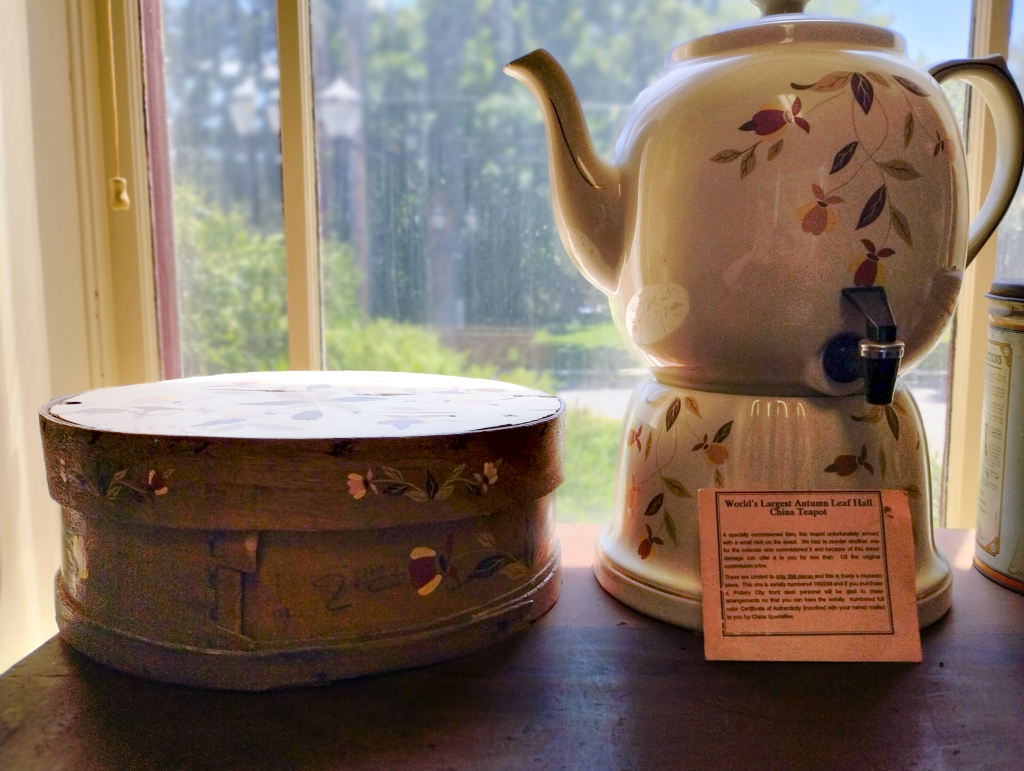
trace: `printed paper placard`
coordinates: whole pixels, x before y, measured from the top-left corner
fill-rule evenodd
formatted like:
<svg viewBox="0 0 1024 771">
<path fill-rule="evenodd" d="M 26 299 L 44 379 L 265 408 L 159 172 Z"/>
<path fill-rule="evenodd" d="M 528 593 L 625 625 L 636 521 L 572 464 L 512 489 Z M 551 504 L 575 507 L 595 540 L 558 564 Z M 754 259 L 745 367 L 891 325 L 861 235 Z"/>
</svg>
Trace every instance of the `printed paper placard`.
<svg viewBox="0 0 1024 771">
<path fill-rule="evenodd" d="M 705 489 L 699 491 L 705 656 L 717 660 L 834 661 L 922 661 L 916 602 L 913 538 L 908 500 L 905 491 L 746 491 Z"/>
</svg>

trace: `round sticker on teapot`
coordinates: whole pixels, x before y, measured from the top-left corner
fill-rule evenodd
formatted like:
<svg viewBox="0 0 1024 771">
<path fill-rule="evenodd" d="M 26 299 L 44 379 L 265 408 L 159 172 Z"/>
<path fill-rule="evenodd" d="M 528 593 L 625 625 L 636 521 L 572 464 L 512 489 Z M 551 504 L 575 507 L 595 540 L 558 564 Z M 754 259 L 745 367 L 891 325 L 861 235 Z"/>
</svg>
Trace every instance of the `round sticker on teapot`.
<svg viewBox="0 0 1024 771">
<path fill-rule="evenodd" d="M 688 313 L 690 304 L 688 294 L 684 287 L 674 283 L 663 283 L 645 286 L 631 298 L 626 310 L 626 326 L 631 337 L 637 344 L 644 345 L 655 343 L 669 335 L 681 325 Z"/>
</svg>

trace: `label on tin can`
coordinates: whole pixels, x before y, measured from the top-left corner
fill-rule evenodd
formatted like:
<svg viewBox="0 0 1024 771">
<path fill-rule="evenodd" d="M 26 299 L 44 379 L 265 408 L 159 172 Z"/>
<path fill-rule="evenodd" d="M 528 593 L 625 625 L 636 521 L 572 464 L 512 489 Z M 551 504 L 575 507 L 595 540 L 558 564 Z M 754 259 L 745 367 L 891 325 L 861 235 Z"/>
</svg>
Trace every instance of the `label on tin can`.
<svg viewBox="0 0 1024 771">
<path fill-rule="evenodd" d="M 993 580 L 1016 591 L 1024 592 L 1024 360 L 1024 332 L 1000 324 L 1001 319 L 995 316 L 989 330 L 986 352 L 986 376 L 983 409 L 982 441 L 979 474 L 975 563 L 978 569 Z"/>
<path fill-rule="evenodd" d="M 985 389 L 983 408 L 982 453 L 980 458 L 976 540 L 979 547 L 993 556 L 999 553 L 1003 491 L 1006 451 L 1007 426 L 1009 407 L 1011 370 L 1013 362 L 1013 351 L 1009 343 L 991 339 L 987 340 Z"/>
</svg>

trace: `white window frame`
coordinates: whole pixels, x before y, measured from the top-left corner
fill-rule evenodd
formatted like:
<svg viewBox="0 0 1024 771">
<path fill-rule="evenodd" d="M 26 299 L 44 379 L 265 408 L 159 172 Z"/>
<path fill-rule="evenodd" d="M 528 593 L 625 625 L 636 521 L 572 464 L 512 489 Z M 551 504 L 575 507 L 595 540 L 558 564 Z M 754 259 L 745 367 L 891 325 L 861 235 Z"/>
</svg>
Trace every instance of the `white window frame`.
<svg viewBox="0 0 1024 771">
<path fill-rule="evenodd" d="M 984 360 L 988 330 L 988 302 L 984 296 L 994 281 L 998 234 L 997 230 L 966 272 L 956 312 L 950 366 L 950 385 L 947 412 L 947 438 L 943 472 L 945 476 L 940 504 L 940 523 L 953 529 L 975 527 L 985 369 Z M 972 219 L 980 209 L 994 172 L 996 151 L 994 125 L 978 93 L 973 91 L 968 132 L 969 209 Z M 1008 55 L 1012 0 L 974 0 L 971 49 L 973 56 Z"/>
<path fill-rule="evenodd" d="M 281 113 L 282 189 L 286 259 L 288 311 L 289 364 L 292 370 L 319 370 L 325 367 L 320 279 L 316 152 L 309 0 L 277 0 L 279 84 Z"/>
</svg>

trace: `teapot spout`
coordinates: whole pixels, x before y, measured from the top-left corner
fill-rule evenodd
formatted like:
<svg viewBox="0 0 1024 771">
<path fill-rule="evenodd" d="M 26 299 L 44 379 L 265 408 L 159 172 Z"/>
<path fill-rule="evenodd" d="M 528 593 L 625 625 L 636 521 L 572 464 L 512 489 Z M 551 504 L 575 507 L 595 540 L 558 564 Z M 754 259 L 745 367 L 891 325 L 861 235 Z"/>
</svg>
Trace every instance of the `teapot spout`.
<svg viewBox="0 0 1024 771">
<path fill-rule="evenodd" d="M 540 105 L 545 123 L 554 212 L 557 226 L 563 243 L 574 263 L 588 280 L 604 292 L 611 294 L 616 291 L 624 252 L 625 216 L 620 169 L 603 161 L 594 149 L 576 93 L 565 71 L 545 49 L 539 49 L 506 65 L 504 72 L 522 82 L 529 88 Z"/>
</svg>

